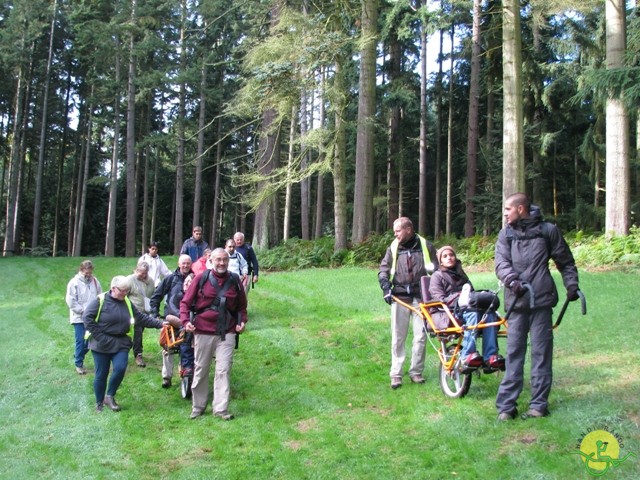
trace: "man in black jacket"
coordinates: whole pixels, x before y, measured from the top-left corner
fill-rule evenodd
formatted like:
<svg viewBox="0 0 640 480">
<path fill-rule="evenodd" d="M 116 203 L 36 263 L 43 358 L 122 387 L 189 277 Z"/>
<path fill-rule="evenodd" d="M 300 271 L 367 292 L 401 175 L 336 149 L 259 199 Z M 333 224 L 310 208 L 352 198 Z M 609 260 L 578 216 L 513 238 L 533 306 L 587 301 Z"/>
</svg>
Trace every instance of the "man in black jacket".
<svg viewBox="0 0 640 480">
<path fill-rule="evenodd" d="M 523 369 L 526 355 L 528 335 L 531 334 L 531 399 L 528 410 L 522 418 L 543 417 L 549 415 L 548 400 L 552 382 L 552 365 L 553 343 L 552 309 L 558 302 L 558 293 L 548 266 L 549 258 L 553 259 L 562 276 L 568 299 L 572 301 L 579 299 L 578 274 L 572 253 L 558 228 L 554 225 L 543 221 L 539 209 L 531 204 L 527 196 L 520 192 L 507 197 L 504 208 L 504 214 L 507 225 L 500 231 L 495 249 L 495 270 L 497 276 L 507 288 L 505 292 L 505 309 L 509 310 L 513 302 L 517 302 L 508 322 L 506 371 L 498 391 L 496 402 L 499 421 L 516 418 L 517 412 L 517 400 L 523 388 Z M 529 295 L 534 295 L 533 302 Z"/>
<path fill-rule="evenodd" d="M 161 303 L 163 299 L 167 300 L 177 294 L 181 293 L 186 276 L 192 273 L 192 262 L 191 257 L 187 254 L 181 254 L 178 260 L 178 268 L 170 275 L 164 278 L 156 288 L 150 300 L 151 310 L 152 315 L 158 316 Z M 165 303 L 165 310 L 164 314 L 170 313 L 167 307 Z"/>
</svg>

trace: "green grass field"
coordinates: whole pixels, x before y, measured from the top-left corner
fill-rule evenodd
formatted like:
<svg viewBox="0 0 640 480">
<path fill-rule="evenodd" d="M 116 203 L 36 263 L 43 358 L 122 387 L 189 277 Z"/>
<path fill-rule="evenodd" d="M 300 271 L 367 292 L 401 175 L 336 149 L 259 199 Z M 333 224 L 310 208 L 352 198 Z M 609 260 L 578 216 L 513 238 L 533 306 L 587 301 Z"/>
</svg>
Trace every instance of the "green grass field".
<svg viewBox="0 0 640 480">
<path fill-rule="evenodd" d="M 74 275 L 81 259 L 1 258 L 0 319 L 2 323 L 0 397 L 0 478 L 23 479 L 160 479 L 559 479 L 590 478 L 578 453 L 581 440 L 589 431 L 607 428 L 618 434 L 621 455 L 631 452 L 638 455 L 610 468 L 602 478 L 640 479 L 640 393 L 638 311 L 640 276 L 630 272 L 581 272 L 581 287 L 588 299 L 588 315 L 582 318 L 577 304 L 572 304 L 556 334 L 551 416 L 543 419 L 497 423 L 494 401 L 500 379 L 497 374 L 475 377 L 465 399 L 447 399 L 439 390 L 436 352 L 428 345 L 425 385 L 406 384 L 397 391 L 390 390 L 388 373 L 390 358 L 389 308 L 382 300 L 374 269 L 350 268 L 263 274 L 250 296 L 248 332 L 242 337 L 233 368 L 231 410 L 237 418 L 226 423 L 209 415 L 189 421 L 190 402 L 182 399 L 177 386 L 161 389 L 161 359 L 156 330 L 145 331 L 146 370 L 136 367 L 132 362 L 117 397 L 123 411 L 95 413 L 91 374 L 79 377 L 73 369 L 73 334 L 64 300 L 66 282 Z M 136 259 L 96 258 L 96 274 L 105 288 L 113 275 L 131 273 Z M 475 287 L 490 288 L 498 286 L 493 273 L 473 273 Z M 525 409 L 530 391 L 525 386 L 519 409 Z M 90 368 L 94 365 L 90 353 L 85 364 Z"/>
</svg>

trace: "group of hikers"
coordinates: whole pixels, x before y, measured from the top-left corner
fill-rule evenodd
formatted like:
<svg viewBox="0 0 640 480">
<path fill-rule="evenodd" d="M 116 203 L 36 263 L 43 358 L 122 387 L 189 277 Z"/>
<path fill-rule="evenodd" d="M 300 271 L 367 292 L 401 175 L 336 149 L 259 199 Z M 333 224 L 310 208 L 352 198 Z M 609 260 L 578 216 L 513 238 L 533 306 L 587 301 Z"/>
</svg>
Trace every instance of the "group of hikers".
<svg viewBox="0 0 640 480">
<path fill-rule="evenodd" d="M 136 365 L 144 367 L 142 344 L 144 328 L 177 328 L 185 332 L 185 341 L 180 344 L 180 370 L 193 375 L 191 420 L 202 416 L 206 409 L 209 390 L 208 379 L 211 365 L 215 358 L 212 414 L 227 421 L 235 417 L 229 411 L 231 365 L 238 338 L 247 324 L 247 295 L 251 284 L 258 281 L 258 262 L 252 247 L 245 243 L 243 234 L 238 232 L 221 247 L 211 250 L 202 237 L 202 227 L 195 226 L 191 237 L 184 242 L 175 271 L 171 272 L 158 254 L 157 243 L 151 243 L 146 254 L 140 258 L 132 275 L 114 277 L 107 292 L 103 293 L 91 260 L 82 261 L 78 274 L 68 283 L 66 300 L 70 310 L 70 320 L 75 330 L 75 369 L 79 375 L 87 374 L 83 359 L 88 351 L 92 352 L 95 368 L 94 389 L 97 412 L 106 406 L 115 411 L 122 409 L 114 398 L 127 369 L 129 350 L 133 349 Z M 465 331 L 459 368 L 465 373 L 480 367 L 505 371 L 497 393 L 496 405 L 499 421 L 515 419 L 518 413 L 517 402 L 524 385 L 524 366 L 529 336 L 531 344 L 531 400 L 523 418 L 543 417 L 549 415 L 548 400 L 552 382 L 553 333 L 552 310 L 558 302 L 558 293 L 548 265 L 549 259 L 553 259 L 562 277 L 568 300 L 579 299 L 578 272 L 570 249 L 557 226 L 543 220 L 540 210 L 521 192 L 507 197 L 504 206 L 505 227 L 499 233 L 495 248 L 495 273 L 505 287 L 505 308 L 510 311 L 505 358 L 498 353 L 497 328 L 483 328 L 482 355 L 476 352 L 476 335 L 470 330 Z M 393 223 L 394 239 L 380 264 L 378 278 L 384 299 L 391 307 L 391 388 L 397 390 L 402 386 L 406 343 L 410 326 L 413 332 L 411 359 L 407 374 L 412 384 L 423 384 L 427 330 L 423 319 L 417 314 L 422 297 L 421 278 L 430 274 L 429 291 L 431 299 L 447 305 L 464 325 L 477 325 L 479 311 L 467 308 L 475 291 L 453 247 L 448 245 L 436 250 L 432 243 L 416 233 L 410 218 L 400 217 Z M 173 354 L 163 350 L 162 388 L 172 387 Z M 435 308 L 431 313 L 437 329 L 448 327 L 449 319 Z M 160 306 L 164 300 L 164 313 L 160 317 Z M 405 307 L 402 303 L 415 307 L 416 311 Z"/>
<path fill-rule="evenodd" d="M 543 219 L 539 208 L 532 204 L 524 193 L 515 193 L 507 198 L 504 205 L 505 226 L 499 233 L 495 248 L 495 271 L 498 278 L 505 286 L 505 309 L 511 310 L 508 322 L 506 359 L 498 353 L 497 327 L 482 328 L 483 353 L 479 356 L 475 347 L 475 335 L 471 329 L 465 331 L 462 344 L 460 370 L 465 373 L 483 366 L 490 371 L 505 370 L 496 398 L 498 421 L 513 420 L 518 415 L 517 402 L 524 385 L 524 366 L 529 336 L 531 344 L 531 397 L 528 408 L 521 418 L 535 418 L 549 415 L 548 401 L 552 382 L 553 337 L 552 310 L 558 303 L 558 293 L 548 265 L 549 259 L 553 259 L 562 277 L 568 300 L 574 301 L 579 298 L 578 273 L 571 250 L 557 227 Z M 395 239 L 387 250 L 380 264 L 378 278 L 384 299 L 391 307 L 391 388 L 396 390 L 402 386 L 405 357 L 405 346 L 410 326 L 413 332 L 412 349 L 408 375 L 411 383 L 424 384 L 425 347 L 428 333 L 421 316 L 400 303 L 410 305 L 419 312 L 421 277 L 430 274 L 429 291 L 431 300 L 447 305 L 451 311 L 459 312 L 459 321 L 466 325 L 477 325 L 480 312 L 467 308 L 473 288 L 453 247 L 446 245 L 438 250 L 428 241 L 416 233 L 410 218 L 402 217 L 395 220 L 393 227 Z M 449 319 L 435 308 L 430 312 L 438 329 L 448 328 Z"/>
<path fill-rule="evenodd" d="M 94 389 L 97 411 L 102 411 L 105 405 L 113 411 L 122 410 L 115 397 L 128 365 L 129 350 L 133 350 L 135 362 L 141 368 L 146 366 L 143 356 L 143 334 L 145 328 L 174 328 L 183 332 L 183 340 L 179 346 L 181 375 L 190 375 L 193 379 L 191 387 L 192 405 L 191 419 L 204 414 L 208 395 L 208 378 L 211 365 L 215 358 L 213 414 L 228 421 L 234 417 L 228 410 L 231 368 L 238 335 L 244 331 L 247 320 L 247 295 L 251 285 L 258 281 L 259 265 L 253 248 L 245 242 L 243 232 L 238 232 L 221 247 L 212 249 L 202 238 L 202 227 L 194 226 L 192 236 L 183 243 L 176 269 L 172 272 L 158 254 L 157 242 L 150 243 L 147 251 L 138 261 L 133 273 L 128 276 L 117 275 L 111 280 L 109 291 L 103 292 L 99 280 L 93 275 L 94 265 L 89 259 L 81 262 L 79 271 L 67 284 L 66 302 L 70 310 L 70 320 L 75 332 L 75 370 L 80 376 L 87 373 L 84 363 L 85 355 L 91 350 L 95 366 Z M 163 353 L 162 388 L 171 388 L 174 362 L 172 349 L 164 349 Z M 164 300 L 164 312 L 160 318 L 160 307 Z"/>
</svg>

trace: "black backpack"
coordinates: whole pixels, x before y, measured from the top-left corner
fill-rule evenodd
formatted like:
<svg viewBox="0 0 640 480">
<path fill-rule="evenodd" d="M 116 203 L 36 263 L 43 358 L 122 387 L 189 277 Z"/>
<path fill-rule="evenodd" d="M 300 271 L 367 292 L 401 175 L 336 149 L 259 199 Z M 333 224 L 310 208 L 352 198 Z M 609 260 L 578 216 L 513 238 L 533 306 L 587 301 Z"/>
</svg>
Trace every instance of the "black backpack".
<svg viewBox="0 0 640 480">
<path fill-rule="evenodd" d="M 211 274 L 211 270 L 207 269 L 203 274 L 198 283 L 198 294 L 202 293 L 204 284 L 208 281 L 217 293 L 211 305 L 206 308 L 199 311 L 195 311 L 195 298 L 192 307 L 192 322 L 195 322 L 195 317 L 197 314 L 207 310 L 213 310 L 219 313 L 216 325 L 216 331 L 221 336 L 221 340 L 224 341 L 226 337 L 226 332 L 229 327 L 229 316 L 237 325 L 238 315 L 238 311 L 234 314 L 227 309 L 226 304 L 226 293 L 233 285 L 236 289 L 236 292 L 240 292 L 241 287 L 239 275 L 229 271 L 229 276 L 221 288 Z M 236 335 L 236 343 L 238 338 Z"/>
</svg>

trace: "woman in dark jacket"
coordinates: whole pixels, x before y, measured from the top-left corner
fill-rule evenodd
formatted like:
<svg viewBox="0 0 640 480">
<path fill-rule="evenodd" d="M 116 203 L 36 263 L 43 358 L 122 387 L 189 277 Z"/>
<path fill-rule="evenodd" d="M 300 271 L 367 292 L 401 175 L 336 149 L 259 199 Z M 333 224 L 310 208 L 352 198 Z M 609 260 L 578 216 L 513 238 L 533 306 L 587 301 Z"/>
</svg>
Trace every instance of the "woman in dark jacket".
<svg viewBox="0 0 640 480">
<path fill-rule="evenodd" d="M 133 329 L 133 325 L 138 322 L 148 328 L 162 328 L 163 322 L 141 312 L 126 298 L 130 287 L 127 278 L 123 276 L 117 276 L 112 279 L 110 291 L 103 294 L 89 304 L 83 315 L 83 321 L 86 329 L 89 333 L 89 348 L 92 352 L 95 368 L 94 390 L 96 401 L 96 411 L 101 412 L 105 403 L 112 411 L 119 411 L 121 408 L 115 399 L 116 392 L 124 377 L 128 362 L 128 354 L 133 344 L 129 335 Z M 113 370 L 107 387 L 107 379 L 111 365 Z"/>
<path fill-rule="evenodd" d="M 473 289 L 472 285 L 455 253 L 452 246 L 444 246 L 437 251 L 439 268 L 432 276 L 430 281 L 429 292 L 432 299 L 446 304 L 452 312 L 459 306 L 463 309 L 462 315 L 464 325 L 476 325 L 479 321 L 481 314 L 478 310 L 468 308 L 470 293 Z M 497 335 L 497 327 L 492 327 L 481 328 L 478 333 L 483 336 L 483 357 L 476 352 L 476 338 L 473 330 L 465 330 L 461 353 L 462 363 L 462 370 L 471 370 L 484 365 L 491 370 L 504 370 L 504 358 L 498 354 Z M 445 311 L 434 309 L 431 314 L 437 329 L 443 329 L 448 327 L 449 321 Z M 487 311 L 486 323 L 495 322 L 495 312 Z"/>
</svg>

